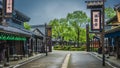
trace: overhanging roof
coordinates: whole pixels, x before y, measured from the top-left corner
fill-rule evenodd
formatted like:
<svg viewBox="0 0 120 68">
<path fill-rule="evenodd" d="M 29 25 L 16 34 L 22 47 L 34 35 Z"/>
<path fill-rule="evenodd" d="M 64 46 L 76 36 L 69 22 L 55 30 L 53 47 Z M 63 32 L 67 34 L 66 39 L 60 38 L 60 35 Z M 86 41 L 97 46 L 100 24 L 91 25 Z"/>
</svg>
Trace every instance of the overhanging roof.
<svg viewBox="0 0 120 68">
<path fill-rule="evenodd" d="M 105 37 L 115 37 L 120 36 L 120 26 L 116 26 L 115 28 L 105 31 Z M 106 24 L 108 24 L 112 22 L 117 22 L 117 15 L 115 15 L 115 16 L 106 22 Z M 115 5 L 114 9 L 119 11 L 120 13 L 120 2 L 119 4 Z"/>
<path fill-rule="evenodd" d="M 106 24 L 110 24 L 112 22 L 117 21 L 117 15 L 114 16 L 114 17 L 106 21 Z"/>
<path fill-rule="evenodd" d="M 32 36 L 32 33 L 26 30 L 24 30 L 12 27 L 8 26 L 1 26 L 0 24 L 0 32 L 8 33 L 11 34 L 20 35 L 28 37 L 28 36 Z"/>
<path fill-rule="evenodd" d="M 120 26 L 115 27 L 117 28 L 111 29 L 105 32 L 105 37 L 115 37 L 120 36 Z"/>
<path fill-rule="evenodd" d="M 120 3 L 116 5 L 115 5 L 114 9 L 120 11 Z"/>
</svg>

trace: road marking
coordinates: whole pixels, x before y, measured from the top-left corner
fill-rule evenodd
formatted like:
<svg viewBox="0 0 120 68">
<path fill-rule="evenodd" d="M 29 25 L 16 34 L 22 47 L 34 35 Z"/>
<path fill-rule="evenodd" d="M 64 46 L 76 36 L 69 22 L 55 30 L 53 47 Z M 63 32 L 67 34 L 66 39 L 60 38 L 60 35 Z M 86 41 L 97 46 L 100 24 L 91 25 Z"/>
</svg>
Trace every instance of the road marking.
<svg viewBox="0 0 120 68">
<path fill-rule="evenodd" d="M 61 68 L 67 68 L 68 66 L 69 61 L 70 57 L 71 54 L 67 54 L 67 56 L 66 56 Z"/>
</svg>

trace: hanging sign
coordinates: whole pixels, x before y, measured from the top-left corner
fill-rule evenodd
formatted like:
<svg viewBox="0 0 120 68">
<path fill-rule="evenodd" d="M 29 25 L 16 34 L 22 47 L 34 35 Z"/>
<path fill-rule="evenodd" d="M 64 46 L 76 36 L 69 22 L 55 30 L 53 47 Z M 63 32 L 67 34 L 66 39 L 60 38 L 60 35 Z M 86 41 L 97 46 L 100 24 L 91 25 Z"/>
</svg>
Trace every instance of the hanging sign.
<svg viewBox="0 0 120 68">
<path fill-rule="evenodd" d="M 5 15 L 9 17 L 11 14 L 12 16 L 13 10 L 13 6 L 14 0 L 6 0 L 4 1 L 5 3 Z"/>
<path fill-rule="evenodd" d="M 52 36 L 52 30 L 51 26 L 47 26 L 47 36 L 50 37 Z"/>
<path fill-rule="evenodd" d="M 101 11 L 99 10 L 91 10 L 91 30 L 101 30 Z"/>
</svg>

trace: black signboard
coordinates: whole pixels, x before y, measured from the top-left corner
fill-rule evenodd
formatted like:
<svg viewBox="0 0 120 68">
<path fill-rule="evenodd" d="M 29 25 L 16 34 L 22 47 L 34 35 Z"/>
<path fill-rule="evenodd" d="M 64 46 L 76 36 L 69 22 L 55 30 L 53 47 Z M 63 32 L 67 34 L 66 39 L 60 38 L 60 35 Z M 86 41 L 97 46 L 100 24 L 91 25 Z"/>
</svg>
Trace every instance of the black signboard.
<svg viewBox="0 0 120 68">
<path fill-rule="evenodd" d="M 92 32 L 94 29 L 95 31 L 98 30 L 98 31 L 101 30 L 101 10 L 91 10 L 91 28 Z"/>
<path fill-rule="evenodd" d="M 14 6 L 13 8 L 14 2 L 14 0 L 4 0 L 5 7 L 4 5 L 5 10 L 4 13 L 5 11 L 5 16 L 10 17 L 8 16 L 12 15 L 13 11 Z"/>
</svg>

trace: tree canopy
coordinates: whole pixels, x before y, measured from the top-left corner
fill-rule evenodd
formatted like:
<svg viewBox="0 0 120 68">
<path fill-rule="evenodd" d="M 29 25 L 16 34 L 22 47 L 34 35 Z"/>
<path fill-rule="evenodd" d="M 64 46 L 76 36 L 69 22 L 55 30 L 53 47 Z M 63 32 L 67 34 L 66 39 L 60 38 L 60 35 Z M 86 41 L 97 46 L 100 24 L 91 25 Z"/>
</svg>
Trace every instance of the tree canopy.
<svg viewBox="0 0 120 68">
<path fill-rule="evenodd" d="M 105 18 L 108 19 L 109 19 L 115 16 L 116 14 L 113 8 L 109 7 L 108 7 L 106 8 L 105 9 Z"/>
<path fill-rule="evenodd" d="M 25 29 L 30 30 L 31 28 L 31 26 L 26 22 L 24 22 L 24 27 Z"/>
<path fill-rule="evenodd" d="M 58 40 L 59 39 L 65 41 L 71 41 L 69 40 L 80 43 L 85 43 L 86 41 L 86 32 L 85 28 L 82 28 L 83 24 L 88 22 L 90 19 L 88 19 L 88 17 L 85 12 L 81 11 L 75 11 L 72 13 L 68 13 L 66 17 L 67 18 L 55 19 L 50 21 L 49 24 L 50 25 L 52 26 L 52 37 Z"/>
</svg>

